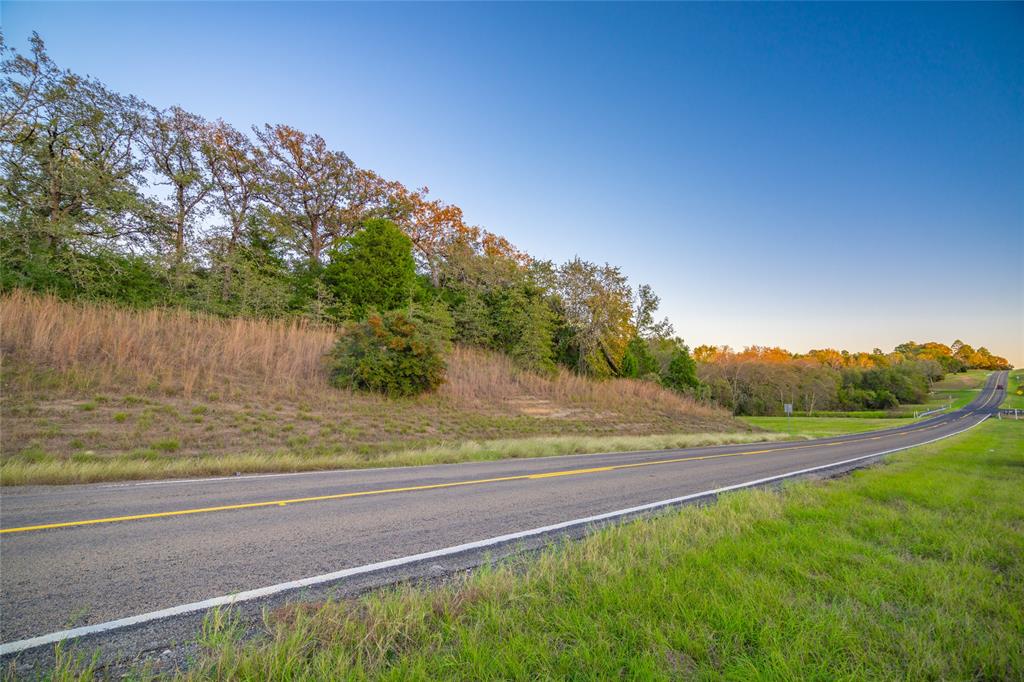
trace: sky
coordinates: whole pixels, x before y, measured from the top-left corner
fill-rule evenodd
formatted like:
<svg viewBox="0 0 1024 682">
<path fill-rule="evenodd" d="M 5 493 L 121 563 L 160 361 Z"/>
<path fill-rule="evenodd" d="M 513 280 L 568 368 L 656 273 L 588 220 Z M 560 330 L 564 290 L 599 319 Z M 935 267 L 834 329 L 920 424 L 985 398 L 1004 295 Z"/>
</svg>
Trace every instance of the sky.
<svg viewBox="0 0 1024 682">
<path fill-rule="evenodd" d="M 650 283 L 662 299 L 662 310 L 688 344 L 777 345 L 796 351 L 827 347 L 888 350 L 906 340 L 965 340 L 1024 366 L 1024 4 L 635 4 L 25 3 L 2 1 L 0 22 L 6 41 L 23 49 L 32 30 L 39 32 L 56 62 L 161 107 L 174 105 L 245 128 L 253 124 L 284 123 L 318 134 L 363 166 L 463 207 L 469 221 L 505 236 L 535 257 L 560 262 L 576 257 L 618 265 L 634 284 Z"/>
</svg>

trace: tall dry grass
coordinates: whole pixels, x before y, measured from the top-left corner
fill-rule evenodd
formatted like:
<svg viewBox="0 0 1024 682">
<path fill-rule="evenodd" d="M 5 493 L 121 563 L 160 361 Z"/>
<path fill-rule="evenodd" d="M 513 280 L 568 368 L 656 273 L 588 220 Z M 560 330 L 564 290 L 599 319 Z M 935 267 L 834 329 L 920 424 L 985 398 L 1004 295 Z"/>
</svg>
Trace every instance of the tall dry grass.
<svg viewBox="0 0 1024 682">
<path fill-rule="evenodd" d="M 450 356 L 446 382 L 438 392 L 456 404 L 467 406 L 517 398 L 546 401 L 556 405 L 595 408 L 616 412 L 627 408 L 631 413 L 641 408 L 667 413 L 719 417 L 725 414 L 721 409 L 699 403 L 693 399 L 667 390 L 651 382 L 628 379 L 598 381 L 561 369 L 551 378 L 521 369 L 508 357 L 501 354 L 464 347 L 456 347 Z"/>
<path fill-rule="evenodd" d="M 189 395 L 199 391 L 216 392 L 258 389 L 272 396 L 293 395 L 327 383 L 322 359 L 335 340 L 335 332 L 299 321 L 269 321 L 237 318 L 224 319 L 177 309 L 130 310 L 107 304 L 66 302 L 54 297 L 15 291 L 0 300 L 0 347 L 8 358 L 54 371 L 62 387 L 89 390 L 105 390 L 116 388 Z"/>
<path fill-rule="evenodd" d="M 329 386 L 324 358 L 336 339 L 336 330 L 299 321 L 275 321 L 217 317 L 176 309 L 133 310 L 106 304 L 64 301 L 55 297 L 15 291 L 0 299 L 0 348 L 6 358 L 48 372 L 47 390 L 128 392 L 137 391 L 189 396 L 200 393 L 263 399 L 335 397 L 346 395 Z M 597 381 L 562 370 L 551 378 L 522 370 L 503 354 L 456 346 L 449 359 L 446 383 L 429 400 L 439 399 L 470 410 L 504 405 L 515 400 L 612 412 L 654 410 L 661 414 L 722 417 L 725 413 L 647 382 L 632 380 Z M 25 382 L 37 382 L 39 371 L 17 375 Z M 32 390 L 30 385 L 12 386 L 6 371 L 7 389 Z"/>
</svg>

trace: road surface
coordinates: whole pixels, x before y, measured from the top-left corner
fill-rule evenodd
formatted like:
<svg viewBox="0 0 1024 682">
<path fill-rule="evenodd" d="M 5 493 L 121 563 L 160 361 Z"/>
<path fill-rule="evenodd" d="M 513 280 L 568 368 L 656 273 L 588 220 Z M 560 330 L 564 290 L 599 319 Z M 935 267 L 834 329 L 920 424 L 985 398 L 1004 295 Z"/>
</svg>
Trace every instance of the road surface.
<svg viewBox="0 0 1024 682">
<path fill-rule="evenodd" d="M 0 654 L 12 654 L 60 639 L 108 628 L 106 638 L 132 629 L 121 620 L 143 614 L 142 622 L 166 621 L 174 613 L 194 614 L 237 593 L 267 588 L 241 597 L 254 600 L 313 586 L 341 583 L 352 576 L 405 567 L 406 575 L 425 574 L 456 555 L 489 552 L 526 538 L 550 537 L 558 531 L 617 516 L 618 511 L 675 501 L 682 497 L 825 468 L 835 470 L 861 465 L 877 455 L 950 436 L 976 425 L 993 413 L 1003 397 L 1006 373 L 992 373 L 978 398 L 966 408 L 888 430 L 811 441 L 710 447 L 682 450 L 584 455 L 417 467 L 78 486 L 40 486 L 3 489 L 0 515 Z"/>
</svg>

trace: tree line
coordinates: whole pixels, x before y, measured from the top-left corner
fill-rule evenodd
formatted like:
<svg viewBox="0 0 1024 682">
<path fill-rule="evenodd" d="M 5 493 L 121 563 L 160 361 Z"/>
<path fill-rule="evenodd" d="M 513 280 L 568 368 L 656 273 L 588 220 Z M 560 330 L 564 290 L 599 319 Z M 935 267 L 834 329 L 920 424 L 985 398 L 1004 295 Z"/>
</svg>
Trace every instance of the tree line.
<svg viewBox="0 0 1024 682">
<path fill-rule="evenodd" d="M 701 385 L 709 398 L 740 415 L 781 415 L 785 402 L 808 414 L 818 411 L 884 410 L 903 404 L 918 404 L 926 400 L 933 383 L 940 380 L 947 374 L 975 369 L 998 370 L 1012 368 L 1006 359 L 992 354 L 983 346 L 977 349 L 957 339 L 951 346 L 935 342 L 919 344 L 911 341 L 896 346 L 892 352 L 886 353 L 876 348 L 870 353 L 819 349 L 800 354 L 776 347 L 749 347 L 739 352 L 728 347 L 700 346 L 694 349 Z"/>
<path fill-rule="evenodd" d="M 649 286 L 633 287 L 618 267 L 576 259 L 560 264 L 534 259 L 497 234 L 467 222 L 460 207 L 431 196 L 427 187 L 412 189 L 362 167 L 317 135 L 282 124 L 264 124 L 243 132 L 222 120 L 211 121 L 176 106 L 160 109 L 136 97 L 111 91 L 99 80 L 56 66 L 37 34 L 24 55 L 3 43 L 0 145 L 4 231 L 0 238 L 0 287 L 49 291 L 65 297 L 104 299 L 135 306 L 178 305 L 214 314 L 280 318 L 294 315 L 329 324 L 376 323 L 376 331 L 406 329 L 395 316 L 442 333 L 438 338 L 503 351 L 531 370 L 548 373 L 560 366 L 597 377 L 643 377 L 684 392 L 697 386 L 694 363 L 667 321 L 655 321 L 659 300 Z"/>
</svg>

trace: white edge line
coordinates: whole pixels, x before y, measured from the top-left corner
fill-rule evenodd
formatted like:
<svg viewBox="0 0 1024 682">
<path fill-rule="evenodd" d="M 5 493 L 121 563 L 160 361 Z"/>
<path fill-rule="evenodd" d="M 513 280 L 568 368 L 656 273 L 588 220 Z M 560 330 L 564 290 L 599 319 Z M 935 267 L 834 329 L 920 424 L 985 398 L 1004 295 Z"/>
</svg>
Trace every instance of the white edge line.
<svg viewBox="0 0 1024 682">
<path fill-rule="evenodd" d="M 297 589 L 336 581 L 341 579 L 492 546 L 565 529 L 666 507 L 701 498 L 845 465 L 932 443 L 967 431 L 983 423 L 991 415 L 985 415 L 981 420 L 961 430 L 923 442 L 777 475 L 595 515 L 407 556 L 350 568 L 228 595 L 221 596 L 97 624 L 68 629 L 0 645 L 0 657 L 45 645 L 173 617 L 254 600 Z"/>
</svg>

